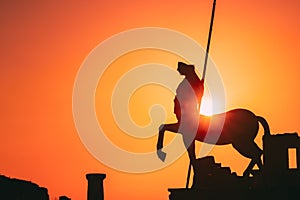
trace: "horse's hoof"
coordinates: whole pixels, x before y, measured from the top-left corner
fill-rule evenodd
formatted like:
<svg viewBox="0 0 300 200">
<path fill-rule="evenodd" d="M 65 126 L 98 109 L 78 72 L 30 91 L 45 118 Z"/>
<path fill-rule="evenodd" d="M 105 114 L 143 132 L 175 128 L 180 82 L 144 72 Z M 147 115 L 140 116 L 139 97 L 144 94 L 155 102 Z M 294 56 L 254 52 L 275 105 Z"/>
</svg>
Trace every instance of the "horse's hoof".
<svg viewBox="0 0 300 200">
<path fill-rule="evenodd" d="M 157 150 L 157 155 L 160 160 L 164 162 L 166 158 L 166 153 L 161 150 Z"/>
</svg>

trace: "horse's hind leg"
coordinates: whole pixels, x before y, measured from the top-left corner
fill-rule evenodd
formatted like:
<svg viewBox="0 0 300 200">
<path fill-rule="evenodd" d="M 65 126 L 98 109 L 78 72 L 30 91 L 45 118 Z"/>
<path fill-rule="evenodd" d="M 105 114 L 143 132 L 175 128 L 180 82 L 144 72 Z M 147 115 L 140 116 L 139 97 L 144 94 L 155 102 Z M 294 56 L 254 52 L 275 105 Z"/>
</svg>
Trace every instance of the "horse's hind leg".
<svg viewBox="0 0 300 200">
<path fill-rule="evenodd" d="M 245 157 L 250 158 L 251 160 L 249 164 L 243 174 L 245 176 L 249 176 L 249 175 L 252 171 L 253 168 L 256 163 L 258 167 L 261 171 L 263 168 L 261 159 L 262 151 L 257 145 L 254 141 L 248 142 L 250 141 L 243 141 L 235 142 L 232 144 L 235 149 L 242 155 Z"/>
<path fill-rule="evenodd" d="M 261 170 L 263 169 L 262 160 L 261 162 L 260 155 L 259 157 L 254 159 L 255 158 L 251 159 L 251 160 L 245 171 L 243 172 L 243 176 L 246 177 L 248 177 L 252 172 L 252 170 L 255 164 L 257 164 L 258 168 Z"/>
<path fill-rule="evenodd" d="M 255 162 L 252 158 L 249 164 L 243 173 L 243 177 L 249 177 L 249 175 L 250 175 L 253 168 L 255 164 Z"/>
</svg>

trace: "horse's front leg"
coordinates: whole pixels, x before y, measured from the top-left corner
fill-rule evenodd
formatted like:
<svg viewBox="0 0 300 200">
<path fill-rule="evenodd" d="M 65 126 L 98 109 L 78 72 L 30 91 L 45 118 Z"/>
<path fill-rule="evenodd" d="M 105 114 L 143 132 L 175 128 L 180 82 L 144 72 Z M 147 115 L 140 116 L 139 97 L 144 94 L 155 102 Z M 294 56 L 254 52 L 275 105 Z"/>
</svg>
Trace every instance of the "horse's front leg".
<svg viewBox="0 0 300 200">
<path fill-rule="evenodd" d="M 162 124 L 159 128 L 159 132 L 157 144 L 157 154 L 159 158 L 163 161 L 165 160 L 166 154 L 166 153 L 162 151 L 163 145 L 164 135 L 165 131 L 169 131 L 177 133 L 176 132 L 178 131 L 179 125 L 180 124 L 176 123 L 174 124 Z"/>
<path fill-rule="evenodd" d="M 163 148 L 163 142 L 164 138 L 165 126 L 167 124 L 162 124 L 159 128 L 159 132 L 157 144 L 157 151 Z"/>
</svg>

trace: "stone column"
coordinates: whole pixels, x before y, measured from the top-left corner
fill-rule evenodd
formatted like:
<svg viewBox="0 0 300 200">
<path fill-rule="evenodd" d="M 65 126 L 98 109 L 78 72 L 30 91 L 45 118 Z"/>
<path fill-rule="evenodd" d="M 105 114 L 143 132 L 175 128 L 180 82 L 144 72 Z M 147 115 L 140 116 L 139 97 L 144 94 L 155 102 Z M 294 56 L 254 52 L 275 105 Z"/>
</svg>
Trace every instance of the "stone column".
<svg viewBox="0 0 300 200">
<path fill-rule="evenodd" d="M 88 187 L 87 200 L 104 200 L 104 199 L 103 180 L 106 178 L 106 174 L 102 174 L 95 173 L 91 174 L 86 174 L 86 177 L 88 181 Z"/>
</svg>

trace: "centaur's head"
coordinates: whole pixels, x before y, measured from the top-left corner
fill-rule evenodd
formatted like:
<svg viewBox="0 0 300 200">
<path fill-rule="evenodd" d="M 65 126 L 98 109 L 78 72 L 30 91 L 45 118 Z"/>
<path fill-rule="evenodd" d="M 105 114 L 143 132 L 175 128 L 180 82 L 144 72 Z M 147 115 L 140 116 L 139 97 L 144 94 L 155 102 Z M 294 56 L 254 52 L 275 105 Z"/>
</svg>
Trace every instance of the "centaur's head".
<svg viewBox="0 0 300 200">
<path fill-rule="evenodd" d="M 178 66 L 177 70 L 180 74 L 181 75 L 187 76 L 193 74 L 195 74 L 194 67 L 194 65 L 189 65 L 182 62 L 178 62 Z"/>
</svg>

